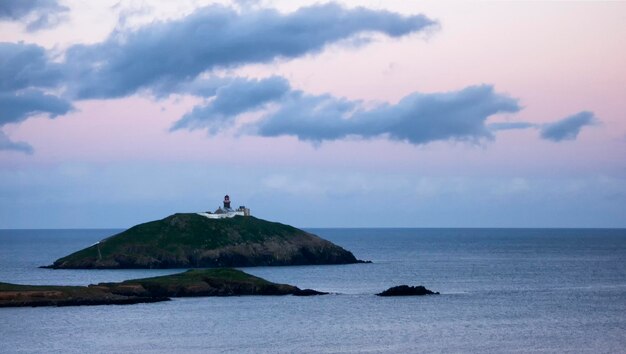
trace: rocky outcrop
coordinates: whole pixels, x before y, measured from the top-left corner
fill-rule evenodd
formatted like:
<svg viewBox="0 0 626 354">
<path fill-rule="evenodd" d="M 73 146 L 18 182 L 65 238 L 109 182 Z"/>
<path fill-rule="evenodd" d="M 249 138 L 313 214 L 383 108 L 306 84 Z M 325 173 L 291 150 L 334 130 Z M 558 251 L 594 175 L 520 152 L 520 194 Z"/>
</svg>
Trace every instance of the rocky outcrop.
<svg viewBox="0 0 626 354">
<path fill-rule="evenodd" d="M 432 295 L 439 295 L 439 292 L 434 292 L 428 289 L 423 286 L 415 286 L 402 285 L 398 286 L 392 287 L 376 295 L 381 296 L 411 296 Z"/>
<path fill-rule="evenodd" d="M 109 291 L 114 294 L 127 296 L 158 297 L 162 296 L 171 297 L 225 296 L 260 295 L 291 295 L 302 296 L 327 294 L 309 289 L 302 290 L 292 285 L 273 283 L 238 270 L 225 268 L 218 269 L 193 269 L 179 274 L 142 279 L 129 280 L 119 283 L 102 283 L 91 287 Z"/>
<path fill-rule="evenodd" d="M 154 296 L 133 296 L 114 294 L 104 289 L 100 289 L 76 286 L 34 286 L 0 283 L 0 307 L 21 307 L 60 306 L 99 305 L 126 304 L 147 303 L 165 301 L 170 299 L 166 297 Z"/>
<path fill-rule="evenodd" d="M 250 216 L 239 216 L 223 219 L 210 219 L 197 214 L 175 214 L 164 219 L 137 225 L 123 232 L 103 240 L 96 244 L 55 261 L 49 268 L 69 268 L 80 269 L 99 268 L 103 269 L 120 268 L 191 268 L 269 266 L 333 264 L 359 263 L 352 253 L 322 238 L 291 226 L 267 221 Z"/>
<path fill-rule="evenodd" d="M 184 273 L 150 278 L 129 280 L 118 283 L 101 283 L 96 285 L 82 286 L 35 286 L 0 283 L 0 307 L 18 307 L 100 305 L 148 303 L 170 300 L 171 297 L 230 296 L 257 295 L 290 295 L 299 296 L 322 295 L 326 293 L 308 289 L 303 290 L 291 285 L 273 283 L 238 270 L 221 269 L 190 270 Z"/>
</svg>

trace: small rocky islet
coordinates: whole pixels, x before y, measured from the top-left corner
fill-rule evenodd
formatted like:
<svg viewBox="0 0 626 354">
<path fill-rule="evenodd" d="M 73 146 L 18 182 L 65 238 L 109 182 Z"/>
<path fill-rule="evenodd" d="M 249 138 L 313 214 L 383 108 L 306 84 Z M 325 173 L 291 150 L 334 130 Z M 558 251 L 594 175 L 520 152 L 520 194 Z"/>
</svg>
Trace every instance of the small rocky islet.
<svg viewBox="0 0 626 354">
<path fill-rule="evenodd" d="M 402 285 L 398 286 L 395 286 L 375 295 L 385 297 L 394 296 L 412 296 L 435 295 L 439 295 L 439 292 L 434 292 L 420 285 L 417 286 Z"/>
</svg>

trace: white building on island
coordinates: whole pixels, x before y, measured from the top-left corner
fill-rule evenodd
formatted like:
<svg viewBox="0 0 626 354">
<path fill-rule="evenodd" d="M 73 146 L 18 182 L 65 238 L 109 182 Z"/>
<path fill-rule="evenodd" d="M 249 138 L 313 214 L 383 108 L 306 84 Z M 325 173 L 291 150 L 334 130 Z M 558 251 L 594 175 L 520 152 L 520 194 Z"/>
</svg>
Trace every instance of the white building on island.
<svg viewBox="0 0 626 354">
<path fill-rule="evenodd" d="M 212 219 L 231 218 L 235 216 L 250 216 L 250 209 L 246 208 L 245 206 L 241 206 L 236 209 L 232 209 L 230 199 L 228 195 L 225 195 L 223 203 L 223 207 L 219 207 L 213 212 L 208 211 L 206 212 L 196 213 L 199 215 Z"/>
</svg>

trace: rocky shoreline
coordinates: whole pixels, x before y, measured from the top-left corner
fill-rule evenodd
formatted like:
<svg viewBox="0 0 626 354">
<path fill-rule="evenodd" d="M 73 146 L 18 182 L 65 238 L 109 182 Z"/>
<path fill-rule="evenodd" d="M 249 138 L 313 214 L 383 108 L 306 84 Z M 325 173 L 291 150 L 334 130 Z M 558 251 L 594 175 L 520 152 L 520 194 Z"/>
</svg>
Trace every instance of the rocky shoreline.
<svg viewBox="0 0 626 354">
<path fill-rule="evenodd" d="M 288 295 L 301 296 L 322 295 L 327 294 L 310 289 L 300 289 L 292 285 L 273 283 L 238 270 L 221 268 L 223 269 L 196 269 L 177 274 L 150 278 L 129 280 L 117 283 L 100 283 L 96 285 L 82 286 L 37 286 L 0 283 L 0 307 L 18 307 L 103 305 L 115 305 L 161 302 L 178 297 L 223 296 L 268 295 Z"/>
<path fill-rule="evenodd" d="M 308 289 L 302 289 L 291 285 L 274 283 L 238 270 L 226 268 L 217 269 L 192 269 L 185 272 L 171 275 L 84 286 L 37 286 L 0 283 L 0 307 L 76 306 L 93 305 L 120 305 L 168 301 L 172 298 L 187 297 L 244 296 L 250 295 L 265 296 L 279 296 L 283 295 L 304 296 L 324 295 L 329 293 Z M 388 289 L 375 295 L 383 297 L 394 296 L 410 296 L 439 295 L 439 292 L 434 292 L 422 286 L 399 285 Z"/>
</svg>

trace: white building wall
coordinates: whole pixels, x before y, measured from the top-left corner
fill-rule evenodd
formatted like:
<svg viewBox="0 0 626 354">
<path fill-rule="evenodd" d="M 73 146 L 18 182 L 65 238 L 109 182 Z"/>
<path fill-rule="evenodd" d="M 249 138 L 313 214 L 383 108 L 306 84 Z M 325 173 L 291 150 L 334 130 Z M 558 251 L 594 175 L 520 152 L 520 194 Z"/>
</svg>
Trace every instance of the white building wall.
<svg viewBox="0 0 626 354">
<path fill-rule="evenodd" d="M 233 218 L 232 217 L 239 215 L 240 216 L 245 216 L 243 211 L 231 211 L 233 212 L 229 212 L 221 214 L 211 214 L 204 212 L 197 213 L 198 215 L 206 217 L 210 219 Z"/>
</svg>

